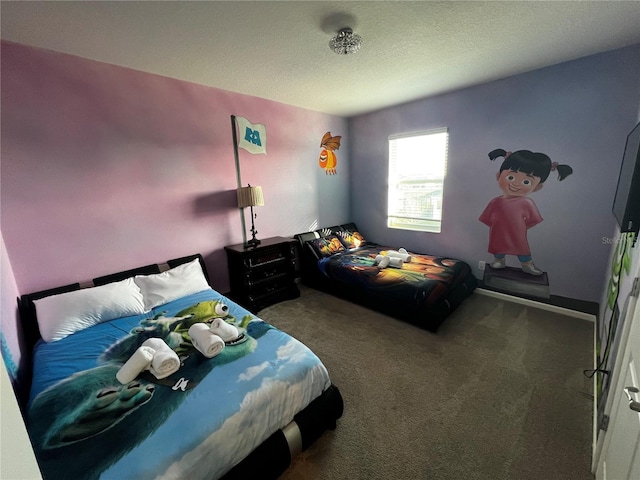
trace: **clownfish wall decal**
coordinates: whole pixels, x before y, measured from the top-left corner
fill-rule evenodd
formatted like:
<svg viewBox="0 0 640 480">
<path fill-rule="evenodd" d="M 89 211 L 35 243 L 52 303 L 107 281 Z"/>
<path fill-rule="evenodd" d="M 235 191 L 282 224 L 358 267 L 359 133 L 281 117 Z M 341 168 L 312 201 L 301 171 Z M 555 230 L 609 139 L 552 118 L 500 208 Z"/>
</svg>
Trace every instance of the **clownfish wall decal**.
<svg viewBox="0 0 640 480">
<path fill-rule="evenodd" d="M 319 159 L 319 164 L 321 168 L 325 169 L 325 174 L 332 175 L 336 175 L 337 157 L 334 151 L 339 149 L 340 147 L 341 136 L 331 136 L 331 132 L 327 132 L 323 137 L 320 146 L 322 149 Z"/>
</svg>

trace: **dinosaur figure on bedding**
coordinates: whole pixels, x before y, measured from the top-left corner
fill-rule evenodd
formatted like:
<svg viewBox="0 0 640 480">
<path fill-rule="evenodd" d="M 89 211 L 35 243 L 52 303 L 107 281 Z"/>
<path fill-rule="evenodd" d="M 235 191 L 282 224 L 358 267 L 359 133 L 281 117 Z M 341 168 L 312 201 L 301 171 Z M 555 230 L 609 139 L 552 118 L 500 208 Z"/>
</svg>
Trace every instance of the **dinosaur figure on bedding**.
<svg viewBox="0 0 640 480">
<path fill-rule="evenodd" d="M 212 300 L 196 304 L 177 313 L 175 317 L 166 317 L 166 312 L 161 312 L 152 318 L 142 320 L 139 326 L 133 329 L 130 336 L 126 337 L 109 348 L 100 358 L 100 362 L 106 362 L 126 360 L 149 338 L 162 338 L 178 355 L 181 359 L 195 353 L 195 348 L 192 344 L 188 333 L 189 327 L 196 323 L 205 323 L 210 325 L 215 318 L 224 318 L 226 322 L 238 327 L 244 328 L 254 318 L 248 314 L 239 322 L 228 313 L 228 308 L 222 301 Z"/>
<path fill-rule="evenodd" d="M 31 437 L 38 460 L 47 479 L 96 479 L 107 469 L 157 429 L 183 401 L 191 391 L 214 367 L 234 361 L 254 351 L 259 338 L 274 327 L 247 314 L 240 322 L 230 315 L 221 301 L 205 301 L 184 309 L 174 317 L 157 316 L 143 321 L 126 336 L 107 349 L 99 359 L 97 367 L 74 374 L 43 391 L 32 402 L 28 414 Z M 125 385 L 119 384 L 115 374 L 145 340 L 153 337 L 161 338 L 179 354 L 182 364 L 179 371 L 159 382 L 150 374 L 142 375 Z M 219 355 L 210 359 L 203 356 L 184 338 L 183 331 L 196 322 L 209 322 L 222 316 L 227 321 L 245 330 L 246 340 L 223 350 Z M 105 448 L 105 445 L 118 445 L 120 448 Z"/>
</svg>

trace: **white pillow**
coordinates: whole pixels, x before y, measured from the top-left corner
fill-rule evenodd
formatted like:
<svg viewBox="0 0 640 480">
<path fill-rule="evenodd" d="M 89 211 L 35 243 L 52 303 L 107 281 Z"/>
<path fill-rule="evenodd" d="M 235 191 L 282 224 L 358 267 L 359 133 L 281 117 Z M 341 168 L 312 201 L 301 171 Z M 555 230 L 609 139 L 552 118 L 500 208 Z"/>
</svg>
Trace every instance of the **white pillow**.
<svg viewBox="0 0 640 480">
<path fill-rule="evenodd" d="M 199 292 L 210 288 L 205 278 L 198 258 L 192 261 L 158 274 L 146 275 L 142 276 L 140 275 L 133 277 L 142 292 L 144 303 L 144 308 L 148 311 L 155 307 L 184 296 Z"/>
<path fill-rule="evenodd" d="M 75 332 L 89 327 L 99 323 L 123 317 L 141 314 L 145 313 L 142 294 L 138 286 L 134 282 L 132 277 L 122 281 L 110 283 L 102 286 L 83 289 L 47 297 L 34 301 L 36 309 L 39 328 L 44 341 L 51 342 L 59 340 Z"/>
</svg>

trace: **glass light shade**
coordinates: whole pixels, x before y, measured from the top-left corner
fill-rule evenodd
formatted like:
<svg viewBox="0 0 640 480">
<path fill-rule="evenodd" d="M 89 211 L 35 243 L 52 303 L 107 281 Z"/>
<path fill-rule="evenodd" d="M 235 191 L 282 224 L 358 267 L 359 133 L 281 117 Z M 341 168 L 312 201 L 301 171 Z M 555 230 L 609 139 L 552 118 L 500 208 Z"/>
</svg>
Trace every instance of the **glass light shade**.
<svg viewBox="0 0 640 480">
<path fill-rule="evenodd" d="M 339 31 L 337 35 L 332 38 L 329 43 L 330 48 L 337 54 L 352 54 L 358 52 L 361 46 L 362 40 L 360 35 L 353 33 L 352 29 L 348 28 L 344 28 Z"/>
</svg>

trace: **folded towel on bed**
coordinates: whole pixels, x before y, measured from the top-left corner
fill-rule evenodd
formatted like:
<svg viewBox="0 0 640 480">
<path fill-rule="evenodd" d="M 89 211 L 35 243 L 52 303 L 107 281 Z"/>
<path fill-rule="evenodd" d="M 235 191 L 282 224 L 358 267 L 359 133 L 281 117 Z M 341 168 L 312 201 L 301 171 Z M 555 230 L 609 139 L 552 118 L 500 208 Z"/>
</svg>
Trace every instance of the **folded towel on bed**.
<svg viewBox="0 0 640 480">
<path fill-rule="evenodd" d="M 239 337 L 239 333 L 237 328 L 235 326 L 228 323 L 222 318 L 215 318 L 211 324 L 210 331 L 223 339 L 223 341 L 228 342 L 235 340 Z"/>
<path fill-rule="evenodd" d="M 160 338 L 150 338 L 141 345 L 153 348 L 156 352 L 148 369 L 157 379 L 162 379 L 169 376 L 177 371 L 180 367 L 180 360 L 176 353 Z"/>
<path fill-rule="evenodd" d="M 410 254 L 403 248 L 402 248 L 397 251 L 392 250 L 388 250 L 386 253 L 387 256 L 393 258 L 399 258 L 403 260 L 403 262 L 410 263 L 412 258 Z"/>
<path fill-rule="evenodd" d="M 195 348 L 207 358 L 212 358 L 219 354 L 225 347 L 225 342 L 221 337 L 213 333 L 206 324 L 198 322 L 194 324 L 190 327 L 188 332 L 191 339 L 191 342 Z"/>
<path fill-rule="evenodd" d="M 390 259 L 389 257 L 389 267 L 398 268 L 402 268 L 404 262 L 402 258 L 395 257 L 391 257 Z"/>
<path fill-rule="evenodd" d="M 391 267 L 398 268 L 402 268 L 404 262 L 403 262 L 402 258 L 386 256 L 382 255 L 377 255 L 375 261 L 377 265 L 381 268 Z"/>
<path fill-rule="evenodd" d="M 390 263 L 390 257 L 389 257 L 382 255 L 377 255 L 375 259 L 375 263 L 381 268 L 386 268 Z"/>
<path fill-rule="evenodd" d="M 132 381 L 143 371 L 149 368 L 156 352 L 154 349 L 148 346 L 140 346 L 115 375 L 117 379 L 121 384 L 126 384 Z"/>
</svg>

